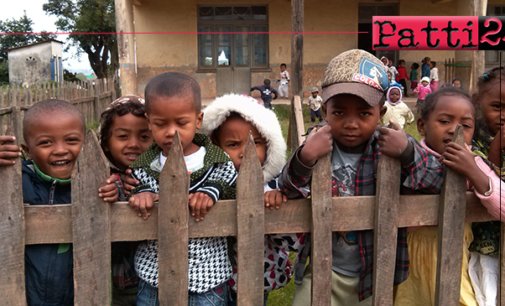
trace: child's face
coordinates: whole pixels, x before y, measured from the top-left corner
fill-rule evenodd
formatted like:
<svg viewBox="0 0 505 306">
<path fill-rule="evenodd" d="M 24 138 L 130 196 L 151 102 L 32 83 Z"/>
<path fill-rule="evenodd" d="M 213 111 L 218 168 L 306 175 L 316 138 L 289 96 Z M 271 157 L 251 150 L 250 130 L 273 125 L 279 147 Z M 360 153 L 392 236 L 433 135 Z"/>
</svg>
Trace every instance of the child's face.
<svg viewBox="0 0 505 306">
<path fill-rule="evenodd" d="M 388 77 L 388 81 L 389 79 L 390 81 L 392 76 L 390 72 L 387 73 Z"/>
<path fill-rule="evenodd" d="M 500 85 L 499 81 L 495 81 L 495 82 L 489 91 L 483 93 L 479 99 L 478 103 L 482 113 L 491 132 L 495 135 L 497 134 L 503 124 L 505 124 L 505 111 L 502 110 L 505 106 L 505 90 L 500 91 Z M 503 88 L 505 88 L 505 81 L 502 81 L 501 86 Z"/>
<path fill-rule="evenodd" d="M 382 61 L 384 65 L 388 65 L 389 63 L 388 59 L 384 58 L 380 61 Z"/>
<path fill-rule="evenodd" d="M 200 128 L 204 114 L 195 110 L 193 106 L 193 99 L 192 95 L 181 97 L 157 97 L 152 99 L 149 111 L 146 115 L 153 138 L 157 145 L 161 147 L 163 156 L 167 156 L 177 129 L 183 150 L 185 156 L 192 154 L 198 150 L 198 146 L 192 142 L 196 132 Z"/>
<path fill-rule="evenodd" d="M 422 85 L 426 87 L 427 86 L 430 84 L 426 81 L 422 81 Z"/>
<path fill-rule="evenodd" d="M 285 71 L 286 70 L 286 66 L 282 65 L 280 67 L 281 71 Z"/>
<path fill-rule="evenodd" d="M 391 102 L 397 102 L 400 98 L 400 93 L 398 89 L 392 89 L 389 94 L 389 98 Z"/>
<path fill-rule="evenodd" d="M 442 96 L 439 99 L 432 112 L 429 116 L 427 120 L 422 119 L 418 119 L 418 130 L 420 135 L 425 137 L 426 144 L 432 149 L 438 153 L 443 154 L 449 142 L 451 142 L 456 126 L 460 123 L 463 127 L 464 138 L 466 144 L 470 145 L 473 136 L 475 125 L 475 110 L 471 102 L 459 96 Z"/>
<path fill-rule="evenodd" d="M 217 137 L 219 143 L 218 144 L 221 149 L 229 155 L 233 162 L 237 171 L 239 170 L 243 157 L 249 134 L 250 130 L 256 146 L 256 150 L 259 158 L 260 164 L 263 164 L 266 158 L 266 154 L 267 148 L 265 139 L 261 135 L 253 124 L 240 117 L 231 117 L 224 122 L 220 127 Z"/>
<path fill-rule="evenodd" d="M 35 118 L 27 135 L 26 144 L 23 144 L 23 148 L 28 155 L 42 172 L 54 178 L 63 179 L 67 179 L 71 177 L 71 173 L 84 139 L 84 129 L 81 119 L 77 116 L 55 111 L 44 115 L 43 118 Z M 51 118 L 49 121 L 45 118 Z"/>
<path fill-rule="evenodd" d="M 331 133 L 341 149 L 350 148 L 354 148 L 361 149 L 361 146 L 366 145 L 371 137 L 385 112 L 387 108 L 380 109 L 380 105 L 372 107 L 364 100 L 358 96 L 347 94 L 333 96 L 323 107 L 323 111 L 325 112 L 328 124 L 331 126 Z"/>
<path fill-rule="evenodd" d="M 319 92 L 312 92 L 312 97 L 315 98 L 317 97 L 318 93 Z"/>
<path fill-rule="evenodd" d="M 459 80 L 455 80 L 453 83 L 453 86 L 459 88 L 461 88 L 461 82 Z"/>
<path fill-rule="evenodd" d="M 115 117 L 110 129 L 110 137 L 108 143 L 104 148 L 105 151 L 109 152 L 112 157 L 114 165 L 120 169 L 123 170 L 127 169 L 132 162 L 152 144 L 153 140 L 151 132 L 149 130 L 148 122 L 144 116 L 140 117 L 129 113 L 125 115 Z"/>
<path fill-rule="evenodd" d="M 405 65 L 404 61 L 403 63 L 402 61 L 399 65 L 400 67 L 404 67 Z"/>
</svg>

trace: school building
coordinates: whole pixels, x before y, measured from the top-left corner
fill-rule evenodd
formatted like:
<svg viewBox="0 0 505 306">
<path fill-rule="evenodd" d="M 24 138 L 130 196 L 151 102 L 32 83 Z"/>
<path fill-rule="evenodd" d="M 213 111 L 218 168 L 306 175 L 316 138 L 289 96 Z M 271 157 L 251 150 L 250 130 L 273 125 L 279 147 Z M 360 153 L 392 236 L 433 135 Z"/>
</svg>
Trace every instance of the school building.
<svg viewBox="0 0 505 306">
<path fill-rule="evenodd" d="M 405 59 L 408 71 L 413 62 L 421 63 L 421 59 L 429 55 L 437 64 L 442 85 L 444 81 L 444 60 L 454 58 L 457 65 L 456 76 L 462 78 L 464 83 L 470 84 L 470 75 L 482 74 L 484 68 L 498 64 L 498 51 L 372 51 L 372 16 L 459 16 L 482 15 L 505 15 L 505 0 L 304 0 L 236 0 L 115 0 L 118 36 L 122 94 L 133 93 L 142 95 L 146 84 L 154 75 L 169 71 L 179 71 L 193 76 L 201 85 L 203 98 L 212 98 L 228 92 L 248 93 L 251 85 L 260 85 L 265 78 L 277 80 L 281 63 L 286 63 L 290 74 L 303 73 L 302 90 L 307 97 L 312 86 L 319 86 L 326 65 L 334 56 L 349 49 L 360 48 L 373 53 L 378 57 L 385 56 L 394 60 Z M 296 52 L 303 54 L 301 69 L 291 70 L 292 46 L 292 24 L 301 23 L 305 32 L 352 32 L 335 34 L 319 33 L 307 33 L 303 35 L 303 49 L 298 43 L 293 43 Z M 293 1 L 302 5 L 303 10 L 292 10 Z M 368 32 L 364 34 L 351 33 L 359 31 Z"/>
</svg>

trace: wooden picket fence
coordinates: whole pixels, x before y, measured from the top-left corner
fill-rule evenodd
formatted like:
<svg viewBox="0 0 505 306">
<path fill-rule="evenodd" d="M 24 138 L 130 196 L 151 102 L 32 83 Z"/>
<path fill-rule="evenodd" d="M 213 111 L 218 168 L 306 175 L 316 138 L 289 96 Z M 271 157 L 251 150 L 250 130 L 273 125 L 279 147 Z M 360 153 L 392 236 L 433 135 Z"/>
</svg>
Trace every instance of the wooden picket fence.
<svg viewBox="0 0 505 306">
<path fill-rule="evenodd" d="M 126 202 L 104 203 L 97 191 L 109 176 L 109 167 L 94 132 L 88 131 L 72 175 L 72 203 L 61 205 L 23 205 L 20 163 L 9 167 L 0 167 L 0 176 L 3 180 L 0 203 L 0 257 L 3 262 L 0 280 L 0 293 L 3 305 L 25 305 L 24 256 L 25 244 L 73 243 L 74 267 L 75 305 L 109 305 L 111 298 L 111 242 L 158 239 L 159 273 L 159 296 L 161 305 L 187 306 L 188 290 L 188 238 L 223 236 L 236 236 L 238 240 L 238 306 L 257 306 L 263 304 L 264 233 L 312 233 L 311 261 L 313 274 L 312 289 L 312 305 L 330 306 L 332 261 L 331 244 L 332 231 L 374 230 L 375 237 L 373 283 L 373 305 L 393 306 L 393 281 L 398 227 L 439 225 L 436 306 L 459 306 L 459 298 L 464 222 L 476 222 L 493 220 L 474 194 L 466 191 L 466 178 L 446 168 L 444 185 L 440 195 L 399 195 L 401 167 L 398 160 L 382 155 L 378 166 L 376 196 L 331 197 L 331 166 L 329 157 L 320 159 L 313 173 L 311 198 L 290 200 L 278 210 L 265 209 L 263 201 L 263 176 L 253 140 L 249 139 L 237 182 L 237 200 L 218 201 L 203 221 L 197 223 L 189 216 L 188 205 L 189 180 L 178 135 L 174 139 L 167 162 L 160 175 L 160 198 L 148 220 L 140 219 Z M 462 130 L 458 128 L 454 141 L 463 144 Z M 505 302 L 503 293 L 500 300 Z"/>
<path fill-rule="evenodd" d="M 110 103 L 116 99 L 116 93 L 113 79 L 98 79 L 93 81 L 83 82 L 72 82 L 52 83 L 32 84 L 26 87 L 16 85 L 0 87 L 0 135 L 4 134 L 8 126 L 13 127 L 14 133 L 18 140 L 22 140 L 22 124 L 23 112 L 29 108 L 33 104 L 46 99 L 60 99 L 68 101 L 78 107 L 83 114 L 87 125 L 90 125 L 99 121 L 100 115 Z"/>
</svg>

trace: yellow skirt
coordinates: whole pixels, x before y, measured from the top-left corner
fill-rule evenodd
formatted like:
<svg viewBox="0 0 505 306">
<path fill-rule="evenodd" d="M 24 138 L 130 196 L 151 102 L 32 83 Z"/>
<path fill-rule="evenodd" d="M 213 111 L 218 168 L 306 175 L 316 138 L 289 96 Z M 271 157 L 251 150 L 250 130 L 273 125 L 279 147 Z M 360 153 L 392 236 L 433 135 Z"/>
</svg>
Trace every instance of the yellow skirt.
<svg viewBox="0 0 505 306">
<path fill-rule="evenodd" d="M 438 227 L 433 226 L 418 228 L 407 235 L 408 248 L 410 261 L 410 274 L 407 280 L 395 288 L 394 306 L 419 306 L 434 305 L 435 295 L 436 274 L 437 260 L 437 241 Z M 468 248 L 473 240 L 473 236 L 471 227 L 471 223 L 465 223 L 464 233 L 463 258 L 461 277 L 460 306 L 478 306 L 468 272 L 469 264 L 469 253 Z"/>
</svg>

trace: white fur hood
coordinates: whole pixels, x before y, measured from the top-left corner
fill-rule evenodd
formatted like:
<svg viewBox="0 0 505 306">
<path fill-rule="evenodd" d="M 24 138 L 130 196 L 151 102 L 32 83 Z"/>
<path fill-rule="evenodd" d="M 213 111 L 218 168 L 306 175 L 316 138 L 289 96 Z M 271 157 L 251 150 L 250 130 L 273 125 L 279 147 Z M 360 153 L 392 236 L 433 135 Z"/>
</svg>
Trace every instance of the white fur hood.
<svg viewBox="0 0 505 306">
<path fill-rule="evenodd" d="M 267 147 L 267 155 L 263 167 L 264 183 L 267 183 L 277 176 L 286 162 L 286 143 L 282 135 L 282 131 L 278 120 L 274 112 L 265 108 L 253 98 L 246 95 L 228 94 L 217 98 L 203 110 L 204 116 L 201 131 L 203 133 L 209 135 L 221 125 L 225 122 L 230 113 L 235 112 L 241 115 L 246 121 L 251 122 L 266 141 Z"/>
</svg>

